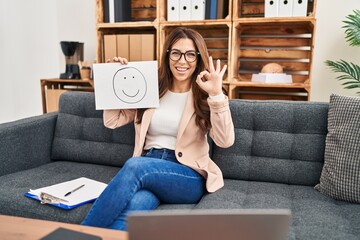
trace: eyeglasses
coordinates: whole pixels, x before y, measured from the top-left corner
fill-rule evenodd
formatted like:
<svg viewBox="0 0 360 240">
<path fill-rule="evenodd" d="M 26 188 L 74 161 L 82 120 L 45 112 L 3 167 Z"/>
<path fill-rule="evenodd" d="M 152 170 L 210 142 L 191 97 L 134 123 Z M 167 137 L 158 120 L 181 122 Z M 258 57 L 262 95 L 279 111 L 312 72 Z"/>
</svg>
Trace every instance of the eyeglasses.
<svg viewBox="0 0 360 240">
<path fill-rule="evenodd" d="M 185 60 L 190 63 L 191 63 L 197 60 L 197 58 L 200 54 L 200 53 L 193 50 L 191 50 L 184 52 L 184 53 L 179 50 L 175 49 L 171 49 L 173 50 L 167 50 L 167 51 L 169 54 L 170 59 L 174 61 L 179 61 L 181 58 L 183 54 L 185 59 Z"/>
</svg>

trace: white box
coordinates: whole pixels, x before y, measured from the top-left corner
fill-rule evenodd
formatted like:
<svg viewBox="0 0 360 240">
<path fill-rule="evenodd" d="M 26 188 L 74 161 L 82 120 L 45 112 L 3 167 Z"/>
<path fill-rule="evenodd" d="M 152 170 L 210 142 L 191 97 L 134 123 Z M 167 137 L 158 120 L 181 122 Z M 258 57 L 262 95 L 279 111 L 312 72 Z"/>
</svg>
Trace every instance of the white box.
<svg viewBox="0 0 360 240">
<path fill-rule="evenodd" d="M 167 21 L 177 21 L 179 20 L 180 8 L 180 1 L 178 0 L 167 0 Z"/>
<path fill-rule="evenodd" d="M 281 0 L 265 0 L 265 17 L 277 17 L 278 15 L 279 1 Z"/>
<path fill-rule="evenodd" d="M 279 4 L 278 17 L 291 17 L 293 9 L 292 8 L 293 4 L 293 0 L 279 0 Z"/>
<path fill-rule="evenodd" d="M 191 20 L 191 0 L 181 0 L 180 3 L 180 9 L 179 20 Z"/>
<path fill-rule="evenodd" d="M 292 83 L 292 76 L 284 73 L 260 73 L 258 74 L 253 74 L 252 77 L 251 81 L 255 82 L 268 83 Z"/>
<path fill-rule="evenodd" d="M 292 16 L 307 16 L 307 12 L 308 0 L 293 0 L 293 5 Z"/>
<path fill-rule="evenodd" d="M 191 0 L 191 20 L 204 20 L 205 18 L 205 0 Z"/>
</svg>

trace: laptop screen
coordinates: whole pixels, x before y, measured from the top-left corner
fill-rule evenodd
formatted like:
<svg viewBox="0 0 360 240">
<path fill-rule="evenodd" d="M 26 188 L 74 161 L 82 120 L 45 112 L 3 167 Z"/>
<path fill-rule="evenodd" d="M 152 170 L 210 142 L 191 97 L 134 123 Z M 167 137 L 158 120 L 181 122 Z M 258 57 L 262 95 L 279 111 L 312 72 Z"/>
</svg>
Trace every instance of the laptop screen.
<svg viewBox="0 0 360 240">
<path fill-rule="evenodd" d="M 129 240 L 243 240 L 283 240 L 288 239 L 288 233 L 291 215 L 290 210 L 284 209 L 228 209 L 224 210 L 161 210 L 150 212 L 141 212 L 130 214 L 128 220 Z"/>
</svg>

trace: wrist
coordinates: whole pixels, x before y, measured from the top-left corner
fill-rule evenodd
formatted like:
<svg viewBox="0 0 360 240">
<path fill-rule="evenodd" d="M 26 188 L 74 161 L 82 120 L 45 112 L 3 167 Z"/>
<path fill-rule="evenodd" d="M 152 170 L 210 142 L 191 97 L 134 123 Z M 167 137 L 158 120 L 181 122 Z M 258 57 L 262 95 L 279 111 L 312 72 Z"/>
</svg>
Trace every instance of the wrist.
<svg viewBox="0 0 360 240">
<path fill-rule="evenodd" d="M 209 98 L 213 100 L 218 101 L 225 99 L 225 96 L 222 92 L 216 95 L 209 94 Z"/>
</svg>

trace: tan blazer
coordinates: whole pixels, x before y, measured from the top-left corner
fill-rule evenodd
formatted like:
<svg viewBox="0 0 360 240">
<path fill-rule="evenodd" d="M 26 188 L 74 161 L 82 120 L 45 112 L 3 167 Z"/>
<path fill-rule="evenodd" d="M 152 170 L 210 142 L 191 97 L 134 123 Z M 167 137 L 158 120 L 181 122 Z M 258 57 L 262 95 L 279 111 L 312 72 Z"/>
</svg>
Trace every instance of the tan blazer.
<svg viewBox="0 0 360 240">
<path fill-rule="evenodd" d="M 190 92 L 188 96 L 185 108 L 179 125 L 175 150 L 176 157 L 179 162 L 199 172 L 206 180 L 206 187 L 208 192 L 214 192 L 224 185 L 222 173 L 218 166 L 209 158 L 209 147 L 206 136 L 195 123 L 195 112 L 192 93 Z M 210 118 L 212 125 L 209 135 L 217 145 L 224 148 L 229 147 L 234 143 L 234 128 L 229 107 L 229 102 L 227 97 L 221 101 L 215 101 L 209 98 L 207 100 L 210 107 Z M 116 128 L 124 125 L 136 119 L 136 110 L 132 109 L 126 110 L 104 110 L 104 125 L 109 128 Z M 141 125 L 135 123 L 135 146 L 133 156 L 141 156 L 150 122 L 155 109 L 149 109 L 144 112 Z"/>
</svg>

